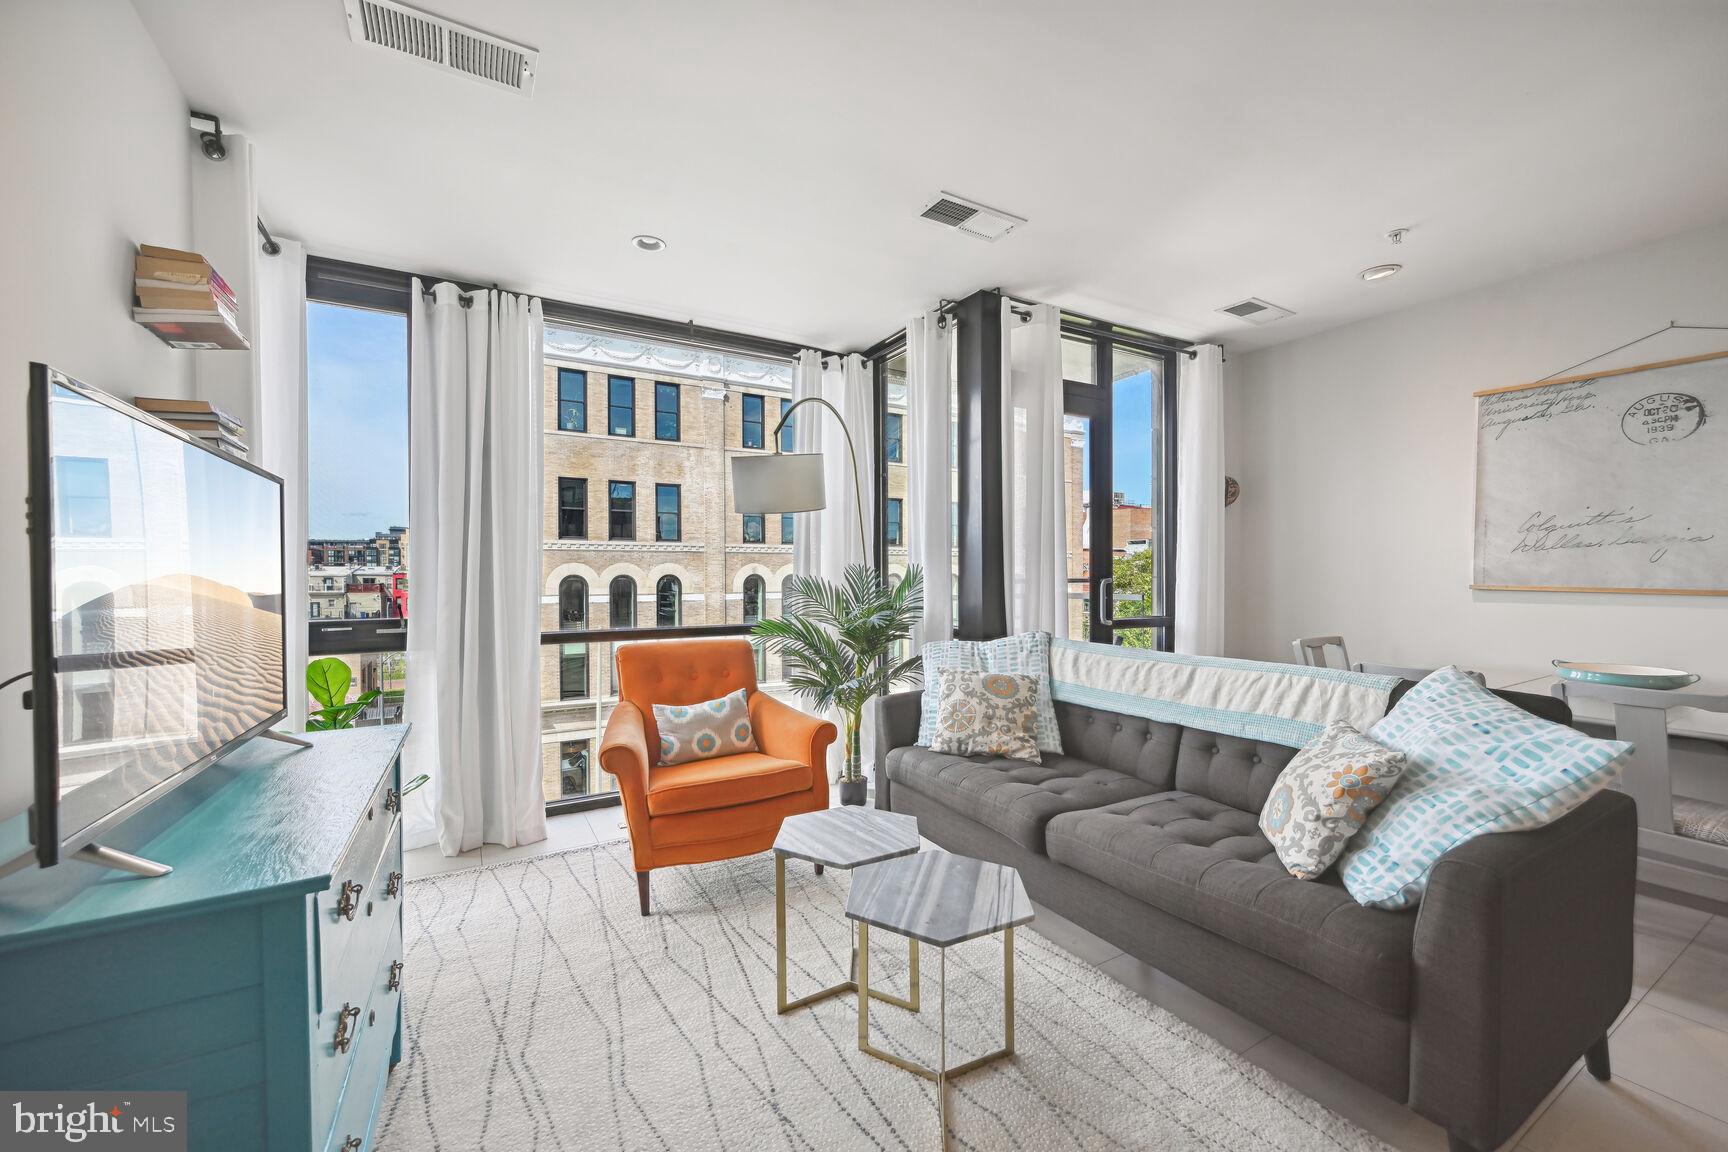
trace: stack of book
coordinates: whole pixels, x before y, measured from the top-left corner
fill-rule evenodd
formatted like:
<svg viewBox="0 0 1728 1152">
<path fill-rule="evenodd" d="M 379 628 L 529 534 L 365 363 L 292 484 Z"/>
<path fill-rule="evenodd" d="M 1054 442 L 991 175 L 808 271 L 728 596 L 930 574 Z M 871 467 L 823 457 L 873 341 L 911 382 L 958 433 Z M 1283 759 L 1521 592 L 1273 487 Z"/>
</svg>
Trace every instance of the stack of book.
<svg viewBox="0 0 1728 1152">
<path fill-rule="evenodd" d="M 237 299 L 229 286 L 204 257 L 192 252 L 141 244 L 135 260 L 135 319 L 172 347 L 186 349 L 246 349 L 250 345 L 240 331 Z"/>
<path fill-rule="evenodd" d="M 195 399 L 164 398 L 139 396 L 133 399 L 134 406 L 198 439 L 208 446 L 245 460 L 248 455 L 243 426 L 229 414 L 206 401 Z"/>
</svg>

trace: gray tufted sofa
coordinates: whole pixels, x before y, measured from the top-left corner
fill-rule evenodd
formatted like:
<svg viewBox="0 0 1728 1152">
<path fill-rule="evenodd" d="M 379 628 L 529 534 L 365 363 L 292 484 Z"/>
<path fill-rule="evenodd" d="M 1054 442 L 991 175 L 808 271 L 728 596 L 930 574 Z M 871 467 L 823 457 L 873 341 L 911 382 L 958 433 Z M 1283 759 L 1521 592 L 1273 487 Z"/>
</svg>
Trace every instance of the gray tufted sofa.
<svg viewBox="0 0 1728 1152">
<path fill-rule="evenodd" d="M 877 807 L 917 816 L 921 833 L 948 850 L 1015 866 L 1033 899 L 1445 1127 L 1454 1152 L 1498 1148 L 1582 1054 L 1597 1077 L 1608 1078 L 1607 1031 L 1630 997 L 1636 840 L 1635 805 L 1621 792 L 1604 792 L 1546 829 L 1480 837 L 1449 852 L 1434 870 L 1425 900 L 1415 911 L 1389 912 L 1359 906 L 1331 873 L 1315 882 L 1286 874 L 1258 827 L 1258 812 L 1294 749 L 1057 702 L 1064 755 L 1045 755 L 1043 765 L 941 754 L 916 744 L 921 695 L 914 690 L 878 700 Z M 1549 697 L 1503 692 L 1501 696 L 1547 719 L 1570 722 L 1567 706 Z"/>
</svg>

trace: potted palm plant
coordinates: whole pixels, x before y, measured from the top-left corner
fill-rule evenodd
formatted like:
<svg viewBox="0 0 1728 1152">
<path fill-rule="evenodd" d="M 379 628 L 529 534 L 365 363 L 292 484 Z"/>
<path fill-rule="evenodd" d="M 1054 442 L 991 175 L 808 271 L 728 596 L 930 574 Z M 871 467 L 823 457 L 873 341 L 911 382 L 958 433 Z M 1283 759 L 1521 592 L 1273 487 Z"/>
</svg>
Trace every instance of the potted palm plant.
<svg viewBox="0 0 1728 1152">
<path fill-rule="evenodd" d="M 913 565 L 896 580 L 886 580 L 870 565 L 852 564 L 838 583 L 811 576 L 793 576 L 788 580 L 780 619 L 761 619 L 752 632 L 780 654 L 788 685 L 818 710 L 837 709 L 841 716 L 843 759 L 840 796 L 844 804 L 862 805 L 866 796 L 860 737 L 863 712 L 870 701 L 920 669 L 919 655 L 895 662 L 890 656 L 897 644 L 908 639 L 923 610 L 922 569 Z"/>
</svg>

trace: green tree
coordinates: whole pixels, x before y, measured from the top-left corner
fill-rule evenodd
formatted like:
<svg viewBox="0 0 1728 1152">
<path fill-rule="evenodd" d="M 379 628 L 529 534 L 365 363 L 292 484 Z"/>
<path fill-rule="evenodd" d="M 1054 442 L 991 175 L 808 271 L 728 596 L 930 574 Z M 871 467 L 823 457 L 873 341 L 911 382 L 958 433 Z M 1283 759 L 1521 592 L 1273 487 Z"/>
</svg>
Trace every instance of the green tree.
<svg viewBox="0 0 1728 1152">
<path fill-rule="evenodd" d="M 1125 617 L 1154 615 L 1156 606 L 1156 575 L 1155 553 L 1149 548 L 1113 558 L 1112 573 L 1113 578 L 1114 616 Z M 1126 628 L 1116 631 L 1116 642 L 1122 646 L 1149 649 L 1155 647 L 1154 630 L 1143 628 Z"/>
</svg>

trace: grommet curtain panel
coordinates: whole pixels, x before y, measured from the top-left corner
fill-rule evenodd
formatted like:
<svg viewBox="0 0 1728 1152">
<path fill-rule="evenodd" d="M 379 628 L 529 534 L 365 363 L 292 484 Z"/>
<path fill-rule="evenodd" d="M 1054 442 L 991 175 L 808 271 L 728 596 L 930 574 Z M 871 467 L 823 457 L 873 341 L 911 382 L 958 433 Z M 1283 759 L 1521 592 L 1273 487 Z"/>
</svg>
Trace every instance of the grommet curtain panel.
<svg viewBox="0 0 1728 1152">
<path fill-rule="evenodd" d="M 1174 651 L 1194 655 L 1224 655 L 1225 640 L 1224 411 L 1223 350 L 1218 344 L 1196 346 L 1193 357 L 1179 357 L 1176 522 L 1176 551 L 1174 571 Z"/>
<path fill-rule="evenodd" d="M 913 318 L 907 325 L 907 352 L 906 411 L 903 436 L 906 465 L 906 531 L 909 563 L 922 567 L 924 582 L 924 614 L 914 631 L 913 643 L 919 650 L 926 643 L 951 639 L 953 628 L 953 587 L 950 509 L 950 375 L 954 326 L 941 323 L 941 314 L 934 311 Z"/>
<path fill-rule="evenodd" d="M 491 290 L 465 296 L 451 283 L 438 283 L 426 294 L 417 278 L 412 282 L 410 330 L 410 522 L 413 534 L 413 580 L 409 616 L 405 718 L 413 725 L 404 758 L 404 775 L 425 771 L 432 780 L 405 804 L 405 848 L 436 842 L 447 856 L 489 843 L 513 846 L 546 838 L 539 727 L 540 589 L 543 506 L 541 469 L 543 320 L 539 300 Z"/>
<path fill-rule="evenodd" d="M 257 258 L 258 309 L 256 338 L 260 405 L 257 434 L 258 465 L 283 478 L 284 534 L 283 612 L 286 623 L 285 661 L 288 715 L 284 725 L 292 731 L 304 730 L 307 713 L 304 673 L 308 658 L 308 590 L 306 549 L 298 544 L 308 538 L 307 475 L 306 259 L 303 244 L 278 236 L 279 254 Z"/>
<path fill-rule="evenodd" d="M 819 353 L 809 349 L 800 353 L 794 383 L 794 402 L 816 395 L 834 406 L 842 415 L 856 451 L 858 464 L 855 472 L 845 433 L 828 409 L 812 403 L 793 414 L 793 451 L 819 454 L 823 457 L 823 481 L 827 507 L 818 511 L 799 514 L 795 526 L 794 571 L 838 582 L 848 564 L 873 562 L 875 544 L 870 517 L 876 419 L 870 365 L 859 354 L 830 358 L 826 368 Z M 860 554 L 859 497 L 861 483 L 868 550 Z"/>
<path fill-rule="evenodd" d="M 1032 305 L 1030 319 L 1023 321 L 1014 311 L 1014 302 L 1003 299 L 1001 318 L 1003 338 L 1003 482 L 1008 510 L 1003 541 L 1009 632 L 1046 631 L 1059 638 L 1068 636 L 1067 540 L 1065 507 L 1063 383 L 1059 310 L 1051 305 Z"/>
<path fill-rule="evenodd" d="M 830 358 L 826 368 L 820 353 L 806 349 L 800 353 L 794 384 L 794 402 L 815 395 L 835 406 L 850 431 L 858 462 L 855 472 L 844 432 L 831 411 L 812 403 L 793 414 L 794 450 L 800 453 L 819 453 L 823 458 L 823 478 L 826 506 L 820 510 L 796 514 L 793 570 L 800 575 L 811 575 L 839 583 L 848 564 L 874 562 L 875 543 L 872 514 L 876 416 L 870 363 L 857 354 Z M 866 710 L 861 742 L 864 763 L 873 763 L 874 711 Z M 838 777 L 844 753 L 840 740 L 829 748 L 829 779 Z M 860 552 L 859 499 L 861 483 L 866 551 Z M 839 723 L 838 713 L 826 717 Z"/>
</svg>

